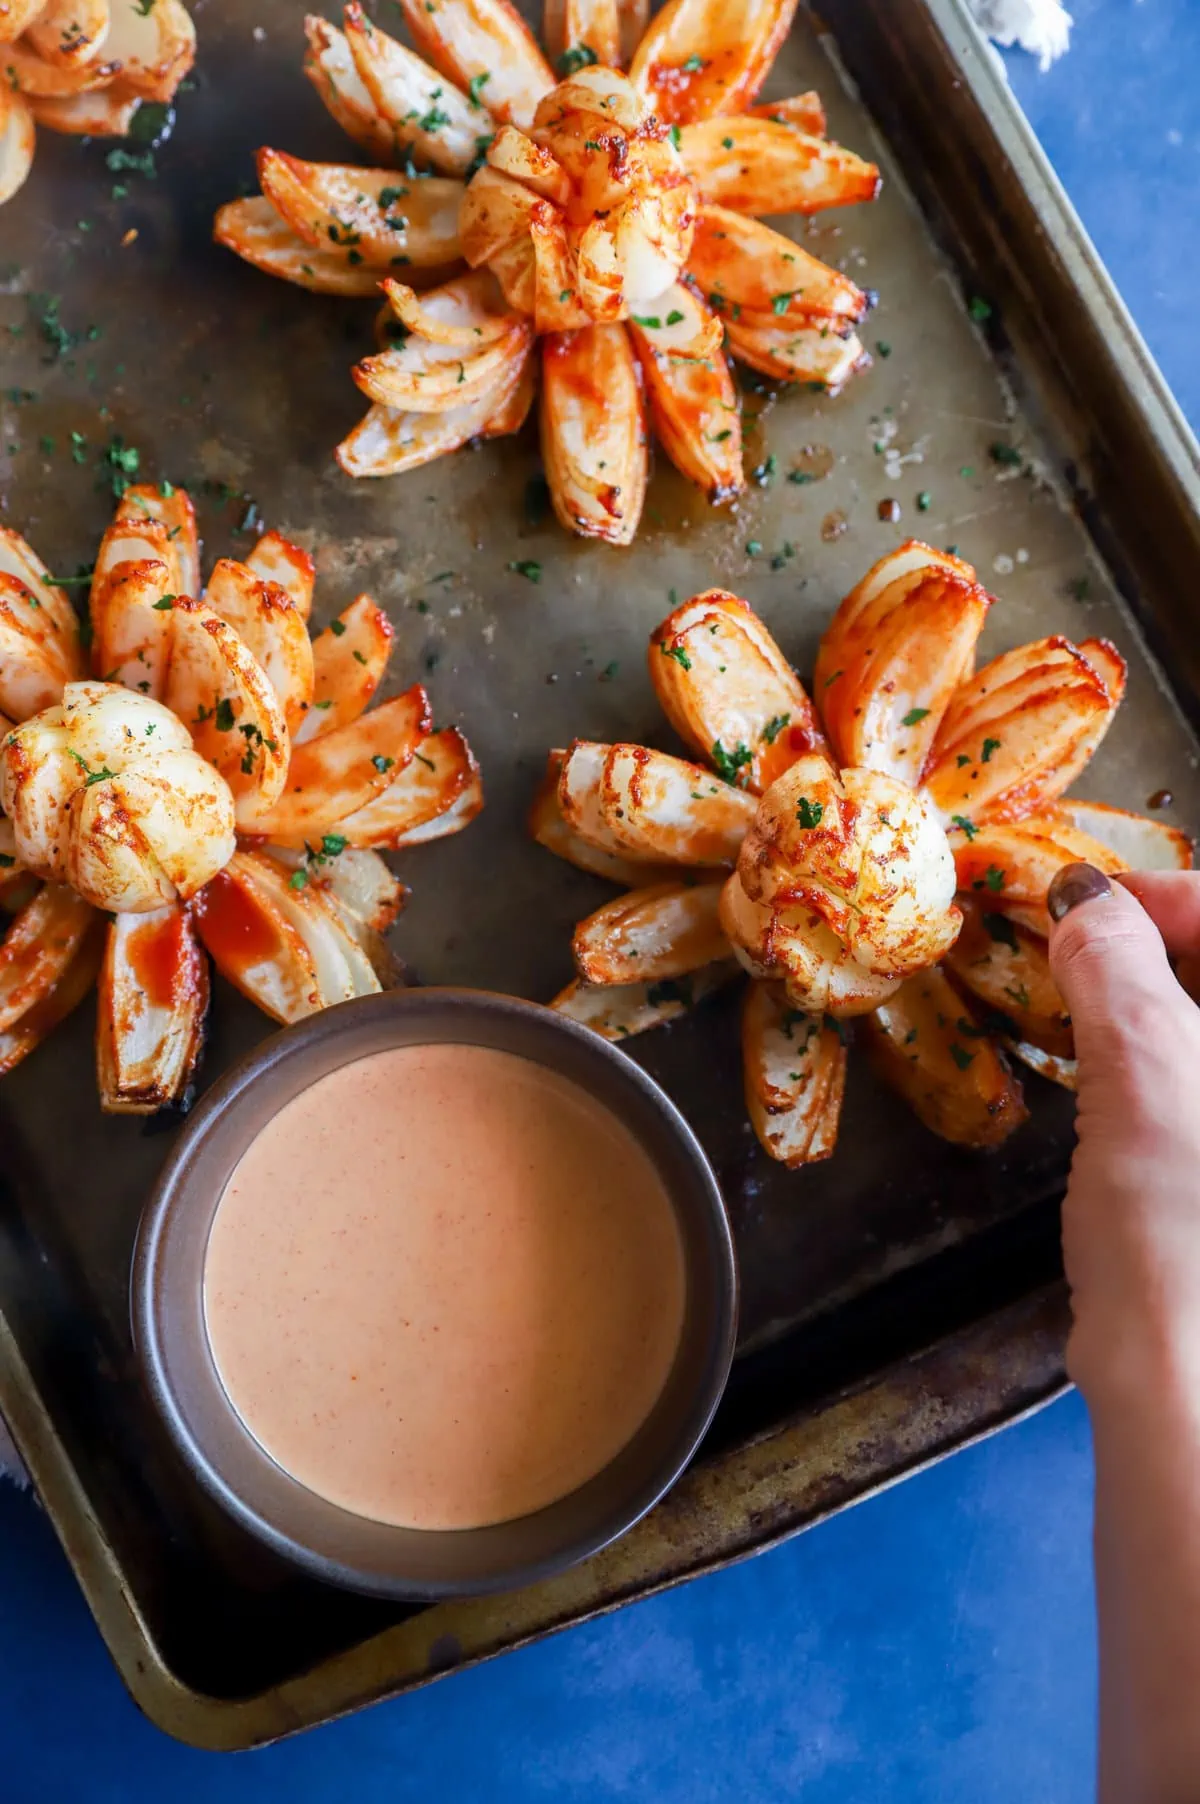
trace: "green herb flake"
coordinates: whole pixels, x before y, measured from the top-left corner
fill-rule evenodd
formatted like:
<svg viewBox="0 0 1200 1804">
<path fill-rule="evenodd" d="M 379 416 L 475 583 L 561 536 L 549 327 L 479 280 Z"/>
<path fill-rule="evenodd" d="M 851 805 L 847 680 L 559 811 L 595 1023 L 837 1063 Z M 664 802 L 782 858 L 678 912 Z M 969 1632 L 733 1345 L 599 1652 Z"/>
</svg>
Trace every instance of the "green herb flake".
<svg viewBox="0 0 1200 1804">
<path fill-rule="evenodd" d="M 985 764 L 989 762 L 993 753 L 1001 747 L 1002 742 L 998 738 L 985 737 L 982 746 L 981 760 Z"/>
<path fill-rule="evenodd" d="M 813 830 L 820 825 L 824 812 L 824 804 L 811 801 L 808 797 L 802 796 L 799 800 L 796 812 L 796 817 L 799 824 L 804 830 Z"/>
<path fill-rule="evenodd" d="M 956 766 L 960 768 L 967 767 L 970 763 L 970 759 L 969 755 L 960 753 L 956 757 Z"/>
<path fill-rule="evenodd" d="M 978 827 L 967 817 L 960 815 L 951 816 L 952 824 L 964 833 L 969 841 L 973 840 L 979 831 Z"/>
<path fill-rule="evenodd" d="M 765 725 L 762 732 L 762 738 L 769 746 L 774 744 L 778 736 L 789 723 L 791 718 L 790 713 L 784 713 L 772 717 Z"/>
<path fill-rule="evenodd" d="M 949 1049 L 956 1065 L 960 1071 L 966 1071 L 977 1055 L 968 1052 L 956 1042 L 951 1042 Z"/>
<path fill-rule="evenodd" d="M 392 768 L 394 764 L 394 759 L 381 754 L 373 755 L 372 762 L 375 769 L 380 773 L 384 773 Z"/>
<path fill-rule="evenodd" d="M 661 318 L 657 316 L 645 316 L 631 315 L 632 319 L 635 324 L 647 329 L 660 329 L 662 324 Z"/>
<path fill-rule="evenodd" d="M 224 732 L 231 731 L 235 724 L 235 717 L 231 701 L 227 698 L 222 698 L 217 703 L 214 715 L 214 722 L 217 730 Z"/>
<path fill-rule="evenodd" d="M 576 73 L 582 68 L 596 64 L 598 60 L 596 52 L 585 43 L 567 48 L 558 59 L 557 70 L 561 77 L 566 78 Z"/>
<path fill-rule="evenodd" d="M 162 597 L 151 606 L 156 611 L 168 611 L 172 610 L 177 599 L 174 594 L 169 594 Z"/>
<path fill-rule="evenodd" d="M 976 296 L 970 299 L 968 303 L 968 311 L 971 319 L 979 323 L 986 323 L 993 316 L 993 309 L 990 303 L 980 297 Z"/>
<path fill-rule="evenodd" d="M 916 504 L 918 511 L 923 512 L 929 511 L 932 505 L 932 497 L 929 491 L 923 490 L 918 493 L 916 500 Z"/>
<path fill-rule="evenodd" d="M 761 554 L 763 548 L 760 541 L 753 539 L 747 541 L 745 545 L 746 556 L 755 557 Z"/>
<path fill-rule="evenodd" d="M 308 873 L 305 869 L 301 868 L 293 872 L 289 880 L 289 888 L 296 890 L 303 890 L 307 885 L 309 880 Z"/>
<path fill-rule="evenodd" d="M 669 134 L 672 145 L 677 150 L 679 150 L 682 142 L 680 129 L 678 125 L 672 124 L 669 129 Z"/>
<path fill-rule="evenodd" d="M 752 762 L 753 755 L 751 750 L 744 742 L 740 742 L 732 751 L 728 750 L 717 740 L 712 746 L 710 755 L 719 775 L 729 784 L 741 784 L 742 780 L 740 773 Z"/>
<path fill-rule="evenodd" d="M 771 297 L 771 308 L 774 315 L 781 316 L 787 312 L 796 291 L 788 291 L 779 293 Z"/>
<path fill-rule="evenodd" d="M 683 646 L 678 644 L 668 645 L 664 642 L 660 642 L 660 650 L 663 656 L 674 659 L 684 670 L 690 671 L 692 667 L 691 660 Z"/>
<path fill-rule="evenodd" d="M 1022 453 L 1015 447 L 1004 441 L 993 441 L 989 448 L 989 455 L 993 462 L 1001 466 L 1015 468 L 1020 467 L 1024 461 Z"/>
<path fill-rule="evenodd" d="M 889 358 L 892 352 L 892 347 L 889 342 L 877 339 L 875 347 L 878 355 L 883 359 Z"/>
<path fill-rule="evenodd" d="M 510 570 L 522 576 L 527 580 L 535 584 L 540 583 L 542 572 L 542 566 L 539 561 L 522 559 L 523 560 L 510 560 L 507 566 Z"/>
<path fill-rule="evenodd" d="M 917 707 L 910 710 L 903 718 L 901 724 L 905 727 L 914 727 L 929 715 L 930 709 Z"/>
<path fill-rule="evenodd" d="M 705 66 L 705 60 L 693 52 L 680 66 L 682 73 L 697 73 L 702 71 Z"/>
<path fill-rule="evenodd" d="M 483 71 L 471 77 L 468 83 L 468 95 L 471 105 L 477 108 L 482 108 L 481 91 L 490 79 L 490 71 Z"/>
<path fill-rule="evenodd" d="M 1020 949 L 1014 924 L 1008 917 L 1000 913 L 988 912 L 982 915 L 982 924 L 992 940 L 1006 946 L 1015 953 Z"/>
</svg>

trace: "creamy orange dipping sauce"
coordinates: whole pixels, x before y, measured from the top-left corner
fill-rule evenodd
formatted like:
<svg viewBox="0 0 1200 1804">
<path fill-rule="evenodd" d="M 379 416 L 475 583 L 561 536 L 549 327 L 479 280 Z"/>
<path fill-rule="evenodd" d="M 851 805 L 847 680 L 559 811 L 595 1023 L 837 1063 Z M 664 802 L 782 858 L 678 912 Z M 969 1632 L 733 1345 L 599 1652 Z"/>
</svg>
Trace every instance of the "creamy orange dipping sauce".
<svg viewBox="0 0 1200 1804">
<path fill-rule="evenodd" d="M 574 1084 L 537 1064 L 489 1048 L 427 1044 L 382 1051 L 327 1075 L 283 1108 L 243 1154 L 218 1205 L 205 1261 L 204 1305 L 211 1347 L 223 1384 L 240 1417 L 267 1453 L 303 1485 L 362 1517 L 429 1530 L 487 1525 L 537 1510 L 593 1477 L 634 1436 L 664 1386 L 680 1336 L 684 1303 L 684 1256 L 672 1207 L 654 1165 L 621 1123 Z"/>
</svg>

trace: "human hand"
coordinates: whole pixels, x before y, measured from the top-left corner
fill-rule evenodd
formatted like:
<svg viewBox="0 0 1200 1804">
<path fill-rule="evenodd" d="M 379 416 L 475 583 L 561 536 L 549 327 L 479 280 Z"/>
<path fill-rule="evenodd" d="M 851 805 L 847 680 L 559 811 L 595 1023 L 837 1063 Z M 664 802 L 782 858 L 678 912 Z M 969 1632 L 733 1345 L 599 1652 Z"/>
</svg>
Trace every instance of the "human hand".
<svg viewBox="0 0 1200 1804">
<path fill-rule="evenodd" d="M 1078 1140 L 1063 1215 L 1064 1258 L 1072 1289 L 1075 1325 L 1069 1350 L 1069 1369 L 1089 1398 L 1108 1392 L 1132 1397 L 1148 1385 L 1200 1385 L 1200 1011 L 1183 986 L 1200 976 L 1200 873 L 1129 874 L 1111 883 L 1092 866 L 1076 864 L 1058 873 L 1050 893 L 1052 971 L 1072 1016 L 1079 1067 Z M 1177 977 L 1167 954 L 1177 956 Z"/>
</svg>

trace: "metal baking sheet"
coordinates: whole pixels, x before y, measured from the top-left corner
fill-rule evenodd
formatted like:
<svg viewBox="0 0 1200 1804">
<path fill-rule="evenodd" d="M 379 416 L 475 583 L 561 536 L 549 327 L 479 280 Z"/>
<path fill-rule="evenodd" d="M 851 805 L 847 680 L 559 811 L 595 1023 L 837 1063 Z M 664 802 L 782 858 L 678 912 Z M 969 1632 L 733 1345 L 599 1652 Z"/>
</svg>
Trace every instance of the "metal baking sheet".
<svg viewBox="0 0 1200 1804">
<path fill-rule="evenodd" d="M 984 652 L 1052 631 L 1111 636 L 1131 661 L 1129 696 L 1081 791 L 1131 808 L 1168 789 L 1179 824 L 1199 828 L 1197 634 L 1185 574 L 1200 548 L 1197 452 L 956 0 L 915 0 L 898 21 L 883 0 L 843 0 L 798 21 L 766 92 L 822 91 L 833 135 L 884 165 L 882 200 L 787 229 L 881 296 L 865 332 L 875 365 L 839 398 L 748 390 L 748 465 L 776 465 L 734 510 L 714 511 L 659 459 L 637 545 L 625 552 L 570 540 L 528 500 L 540 467 L 534 430 L 388 483 L 350 483 L 329 453 L 362 409 L 347 368 L 371 337 L 372 304 L 315 298 L 258 275 L 209 242 L 214 207 L 253 184 L 253 150 L 263 142 L 329 161 L 356 157 L 300 76 L 301 21 L 285 0 L 243 8 L 199 0 L 200 65 L 153 171 L 106 168 L 107 146 L 41 136 L 32 180 L 0 217 L 0 506 L 59 573 L 90 561 L 111 505 L 95 460 L 114 435 L 138 448 L 144 475 L 188 484 L 200 503 L 207 559 L 247 546 L 260 519 L 307 546 L 318 560 L 317 625 L 365 587 L 387 607 L 397 632 L 390 687 L 426 680 L 439 722 L 464 726 L 482 762 L 488 806 L 467 833 L 397 861 L 414 894 L 394 938 L 417 977 L 547 998 L 568 978 L 571 924 L 612 892 L 527 842 L 522 820 L 547 747 L 579 735 L 671 745 L 644 670 L 647 634 L 679 596 L 719 581 L 749 598 L 803 672 L 836 602 L 879 554 L 910 533 L 959 549 L 997 594 Z M 134 1225 L 170 1133 L 98 1113 L 86 1008 L 0 1087 L 0 1399 L 133 1695 L 165 1729 L 207 1746 L 246 1746 L 357 1706 L 765 1544 L 1043 1399 L 1061 1384 L 1062 1292 L 1055 1287 L 1055 1212 L 1070 1149 L 1071 1099 L 1029 1076 L 1032 1119 L 997 1155 L 969 1155 L 930 1137 L 854 1056 L 840 1146 L 829 1163 L 791 1175 L 764 1158 L 744 1120 L 734 999 L 724 997 L 631 1048 L 687 1112 L 719 1167 L 744 1276 L 741 1359 L 710 1443 L 677 1493 L 618 1547 L 555 1583 L 491 1602 L 409 1613 L 298 1580 L 217 1514 L 180 1471 L 139 1390 L 129 1350 L 127 1279 Z M 271 1028 L 219 985 L 204 1082 Z M 47 316 L 75 341 L 56 356 Z M 536 585 L 509 567 L 525 559 L 542 566 Z M 900 503 L 898 524 L 877 517 L 882 500 Z"/>
</svg>

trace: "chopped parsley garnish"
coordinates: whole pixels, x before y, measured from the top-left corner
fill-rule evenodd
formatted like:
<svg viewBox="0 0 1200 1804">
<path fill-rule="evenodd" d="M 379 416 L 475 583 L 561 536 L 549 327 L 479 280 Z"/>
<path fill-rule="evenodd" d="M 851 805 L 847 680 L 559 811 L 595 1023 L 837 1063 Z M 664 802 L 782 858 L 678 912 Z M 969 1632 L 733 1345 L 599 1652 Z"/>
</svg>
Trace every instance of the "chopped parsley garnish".
<svg viewBox="0 0 1200 1804">
<path fill-rule="evenodd" d="M 169 594 L 162 597 L 151 606 L 156 611 L 168 611 L 173 609 L 177 596 Z"/>
<path fill-rule="evenodd" d="M 632 315 L 633 322 L 644 328 L 651 329 L 660 329 L 662 324 L 660 316 L 644 316 Z"/>
<path fill-rule="evenodd" d="M 468 96 L 473 107 L 480 108 L 482 104 L 480 97 L 481 91 L 490 79 L 490 72 L 484 71 L 471 77 L 468 83 Z"/>
<path fill-rule="evenodd" d="M 745 547 L 746 556 L 755 557 L 761 554 L 763 547 L 760 541 L 752 539 L 746 542 Z"/>
<path fill-rule="evenodd" d="M 892 351 L 892 347 L 890 343 L 886 341 L 878 340 L 875 347 L 878 355 L 885 360 L 890 356 Z"/>
<path fill-rule="evenodd" d="M 968 1052 L 956 1042 L 951 1042 L 949 1050 L 959 1070 L 965 1071 L 973 1061 L 976 1055 Z"/>
<path fill-rule="evenodd" d="M 1088 577 L 1084 576 L 1072 580 L 1067 584 L 1068 591 L 1074 599 L 1082 601 L 1088 598 L 1090 586 Z"/>
<path fill-rule="evenodd" d="M 721 777 L 728 783 L 737 784 L 741 782 L 740 772 L 752 762 L 753 754 L 751 750 L 744 742 L 740 742 L 732 751 L 727 749 L 717 740 L 712 746 L 710 755 Z"/>
<path fill-rule="evenodd" d="M 722 139 L 722 146 L 726 149 L 732 149 L 734 146 L 734 138 L 727 136 Z"/>
<path fill-rule="evenodd" d="M 916 504 L 919 512 L 928 512 L 932 504 L 932 498 L 930 492 L 926 490 L 921 490 L 916 497 Z"/>
<path fill-rule="evenodd" d="M 960 815 L 953 815 L 951 819 L 953 825 L 963 831 L 969 841 L 973 840 L 980 829 L 967 817 Z"/>
<path fill-rule="evenodd" d="M 713 434 L 708 434 L 708 442 L 713 443 L 721 443 L 727 441 L 732 435 L 732 428 L 727 428 Z"/>
<path fill-rule="evenodd" d="M 660 650 L 663 656 L 674 659 L 684 670 L 691 670 L 692 666 L 691 660 L 683 646 L 678 644 L 669 646 L 664 642 L 660 642 Z"/>
<path fill-rule="evenodd" d="M 693 52 L 680 66 L 682 73 L 696 73 L 702 71 L 705 66 L 705 60 Z"/>
<path fill-rule="evenodd" d="M 1001 466 L 1012 467 L 1020 467 L 1023 462 L 1022 453 L 1015 447 L 1004 441 L 995 441 L 989 447 L 989 454 L 993 461 Z"/>
<path fill-rule="evenodd" d="M 101 454 L 100 463 L 107 467 L 108 477 L 114 497 L 120 499 L 136 478 L 140 468 L 140 452 L 136 446 L 126 445 L 120 435 L 114 435 Z"/>
<path fill-rule="evenodd" d="M 558 59 L 557 70 L 560 76 L 565 78 L 588 66 L 596 64 L 598 60 L 596 52 L 585 43 L 567 48 Z"/>
<path fill-rule="evenodd" d="M 235 717 L 231 701 L 227 698 L 221 698 L 216 705 L 214 713 L 214 722 L 217 730 L 224 732 L 231 731 L 235 724 Z"/>
<path fill-rule="evenodd" d="M 693 999 L 692 981 L 686 977 L 660 981 L 650 986 L 647 991 L 647 1001 L 653 1008 L 665 1003 L 676 1002 L 685 1007 L 690 1007 Z"/>
<path fill-rule="evenodd" d="M 1004 887 L 1006 873 L 1003 869 L 991 864 L 987 869 L 983 878 L 975 880 L 973 887 L 980 889 L 985 887 L 992 892 L 1000 892 Z"/>
<path fill-rule="evenodd" d="M 685 318 L 684 313 L 678 309 L 673 309 L 666 315 L 666 325 L 669 327 L 682 322 Z"/>
<path fill-rule="evenodd" d="M 813 830 L 820 825 L 824 812 L 824 805 L 820 803 L 815 803 L 808 798 L 802 796 L 799 800 L 796 813 L 797 820 L 802 828 L 806 830 Z"/>
<path fill-rule="evenodd" d="M 773 745 L 779 734 L 790 722 L 790 713 L 784 713 L 772 717 L 765 725 L 762 732 L 762 738 L 768 744 Z"/>
<path fill-rule="evenodd" d="M 1002 742 L 998 739 L 986 736 L 982 745 L 982 761 L 985 765 L 990 759 L 994 751 L 1000 749 Z"/>
<path fill-rule="evenodd" d="M 394 764 L 394 759 L 381 754 L 373 755 L 372 763 L 378 772 L 383 773 L 392 768 Z"/>
<path fill-rule="evenodd" d="M 344 635 L 346 631 L 345 623 L 337 619 L 333 619 L 329 625 L 329 630 L 333 636 L 340 637 Z"/>
<path fill-rule="evenodd" d="M 149 179 L 156 179 L 157 173 L 154 149 L 150 149 L 140 152 L 129 151 L 119 146 L 108 152 L 105 160 L 107 169 L 115 173 L 126 171 L 143 174 Z"/>
<path fill-rule="evenodd" d="M 771 307 L 774 315 L 781 316 L 787 312 L 795 291 L 788 291 L 771 296 Z"/>
<path fill-rule="evenodd" d="M 68 754 L 79 766 L 85 773 L 84 788 L 89 788 L 97 783 L 114 778 L 117 774 L 106 766 L 93 770 L 82 755 L 68 747 Z"/>
<path fill-rule="evenodd" d="M 31 297 L 31 304 L 39 310 L 37 316 L 42 338 L 51 351 L 50 361 L 66 356 L 80 342 L 80 334 L 65 328 L 59 317 L 59 297 L 55 295 L 36 295 Z"/>
<path fill-rule="evenodd" d="M 989 912 L 982 915 L 982 925 L 994 941 L 1006 946 L 1014 952 L 1018 951 L 1019 947 L 1014 924 L 1008 917 L 1002 914 Z"/>
<path fill-rule="evenodd" d="M 289 879 L 289 888 L 296 890 L 303 890 L 308 885 L 308 872 L 302 868 L 298 868 Z"/>
<path fill-rule="evenodd" d="M 768 486 L 777 472 L 778 466 L 778 460 L 776 454 L 770 452 L 765 459 L 752 470 L 752 479 L 760 486 Z"/>
<path fill-rule="evenodd" d="M 817 480 L 813 474 L 805 470 L 793 469 L 788 474 L 789 482 L 799 485 L 809 484 Z"/>
<path fill-rule="evenodd" d="M 507 567 L 511 570 L 535 584 L 540 582 L 542 573 L 542 566 L 539 561 L 523 559 L 521 560 L 510 560 Z"/>
<path fill-rule="evenodd" d="M 968 311 L 971 318 L 978 323 L 985 323 L 992 317 L 993 309 L 990 303 L 980 297 L 976 296 L 971 298 L 968 304 Z"/>
<path fill-rule="evenodd" d="M 901 724 L 905 727 L 913 727 L 928 716 L 930 709 L 917 707 L 910 710 L 903 718 Z"/>
<path fill-rule="evenodd" d="M 328 833 L 323 835 L 319 850 L 306 845 L 306 856 L 309 863 L 318 865 L 331 861 L 346 849 L 349 840 L 337 833 Z"/>
<path fill-rule="evenodd" d="M 680 129 L 677 124 L 672 124 L 669 129 L 669 136 L 674 149 L 679 150 L 681 146 L 681 134 Z"/>
<path fill-rule="evenodd" d="M 11 855 L 0 853 L 0 868 L 10 868 L 14 867 L 16 862 L 15 858 Z"/>
<path fill-rule="evenodd" d="M 956 766 L 960 768 L 967 767 L 970 763 L 969 755 L 960 753 L 956 757 Z"/>
</svg>

